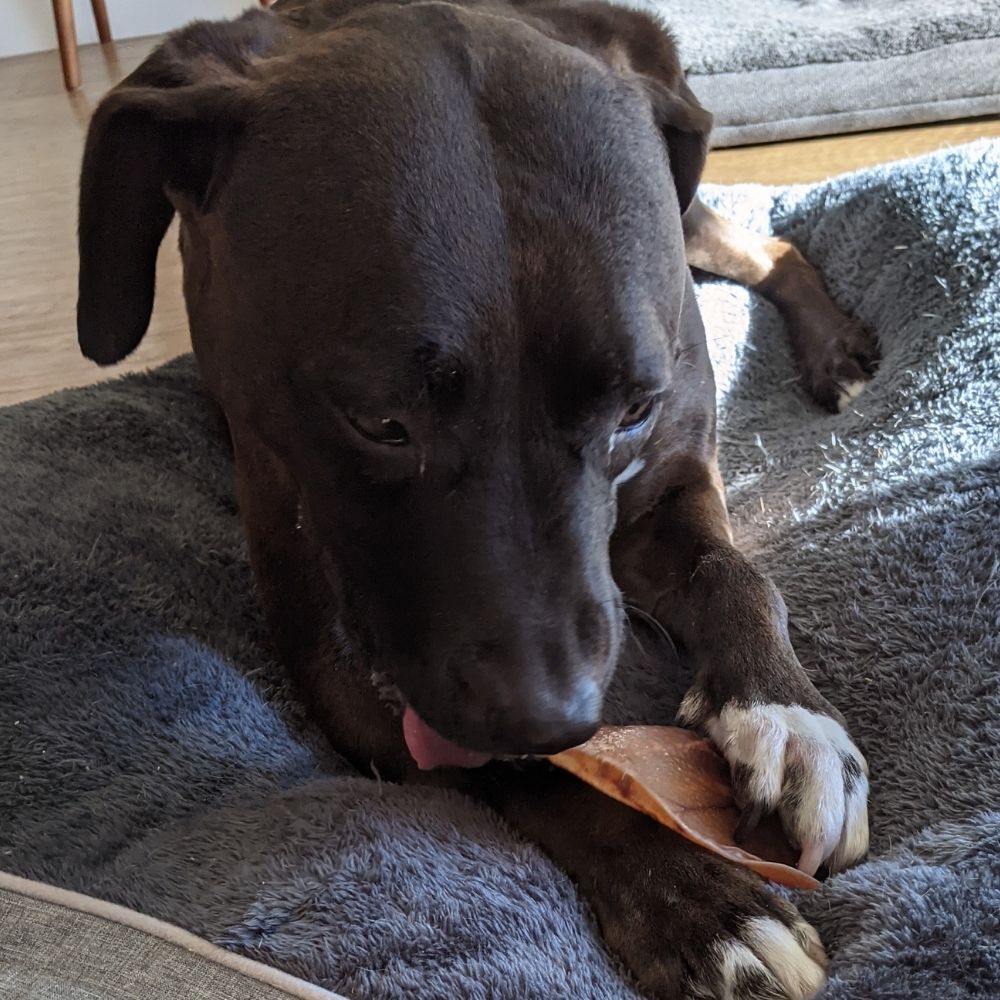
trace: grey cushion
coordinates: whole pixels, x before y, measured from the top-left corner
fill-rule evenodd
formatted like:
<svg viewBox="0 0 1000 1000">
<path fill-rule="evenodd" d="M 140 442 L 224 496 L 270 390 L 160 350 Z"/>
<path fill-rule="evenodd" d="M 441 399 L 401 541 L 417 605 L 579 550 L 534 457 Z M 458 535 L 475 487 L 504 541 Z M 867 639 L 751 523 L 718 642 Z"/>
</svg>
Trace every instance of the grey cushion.
<svg viewBox="0 0 1000 1000">
<path fill-rule="evenodd" d="M 713 145 L 728 146 L 1000 113 L 1000 0 L 715 0 L 711 3 L 689 3 L 678 0 L 626 0 L 630 5 L 658 13 L 679 38 L 683 60 L 696 93 L 717 118 Z"/>
</svg>

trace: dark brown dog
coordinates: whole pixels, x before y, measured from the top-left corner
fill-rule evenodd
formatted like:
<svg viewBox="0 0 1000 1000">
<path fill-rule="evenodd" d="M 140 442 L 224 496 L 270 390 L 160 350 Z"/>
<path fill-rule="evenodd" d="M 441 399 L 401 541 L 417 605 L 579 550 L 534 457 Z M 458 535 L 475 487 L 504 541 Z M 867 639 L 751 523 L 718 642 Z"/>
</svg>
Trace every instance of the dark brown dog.
<svg viewBox="0 0 1000 1000">
<path fill-rule="evenodd" d="M 226 414 L 234 445 L 240 503 L 259 586 L 279 653 L 338 747 L 359 765 L 398 778 L 427 780 L 424 768 L 560 750 L 592 733 L 622 646 L 624 597 L 683 641 L 698 671 L 680 717 L 708 732 L 728 759 L 748 820 L 778 809 L 809 870 L 854 862 L 867 848 L 865 762 L 794 656 L 777 590 L 733 548 L 715 455 L 714 383 L 687 263 L 757 286 L 784 310 L 808 392 L 829 409 L 858 390 L 876 362 L 873 342 L 832 304 L 816 274 L 788 244 L 738 231 L 695 200 L 711 122 L 686 85 L 669 35 L 648 16 L 601 4 L 296 1 L 228 23 L 195 25 L 173 36 L 101 104 L 90 128 L 81 181 L 79 333 L 84 354 L 103 364 L 119 361 L 140 342 L 151 310 L 157 247 L 175 211 L 179 213 L 190 326 L 205 383 Z M 429 772 L 491 802 L 578 879 L 612 948 L 652 997 L 808 997 L 822 981 L 823 954 L 815 933 L 747 871 L 723 862 L 548 767 L 499 763 Z"/>
</svg>

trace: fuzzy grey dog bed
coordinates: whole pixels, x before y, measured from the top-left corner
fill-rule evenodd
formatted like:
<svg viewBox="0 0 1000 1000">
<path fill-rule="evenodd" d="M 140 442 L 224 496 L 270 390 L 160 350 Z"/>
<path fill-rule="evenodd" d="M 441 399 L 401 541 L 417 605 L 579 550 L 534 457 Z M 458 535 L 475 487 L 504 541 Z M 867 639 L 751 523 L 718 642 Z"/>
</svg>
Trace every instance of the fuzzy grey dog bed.
<svg viewBox="0 0 1000 1000">
<path fill-rule="evenodd" d="M 606 956 L 569 880 L 488 811 L 454 794 L 389 785 L 345 766 L 304 721 L 279 669 L 265 654 L 234 503 L 229 457 L 188 357 L 152 373 L 0 410 L 0 868 L 130 906 L 355 999 L 634 1000 L 635 994 Z M 708 190 L 709 200 L 752 226 L 788 233 L 823 270 L 836 299 L 879 333 L 886 355 L 877 379 L 852 409 L 832 418 L 808 405 L 797 389 L 780 322 L 769 304 L 720 281 L 699 286 L 720 384 L 722 455 L 738 537 L 776 579 L 789 604 L 797 649 L 823 691 L 841 708 L 872 766 L 872 852 L 869 861 L 799 900 L 833 955 L 827 1000 L 988 1000 L 1000 984 L 1000 428 L 1000 145 L 985 143 L 807 188 Z M 667 663 L 619 673 L 609 714 L 620 720 L 669 721 L 684 679 L 666 682 Z"/>
<path fill-rule="evenodd" d="M 718 0 L 690 3 L 673 0 L 623 0 L 626 4 L 658 13 L 679 38 L 683 63 L 690 72 L 693 89 L 716 116 L 715 146 L 729 146 L 1000 113 L 1000 0 Z"/>
</svg>

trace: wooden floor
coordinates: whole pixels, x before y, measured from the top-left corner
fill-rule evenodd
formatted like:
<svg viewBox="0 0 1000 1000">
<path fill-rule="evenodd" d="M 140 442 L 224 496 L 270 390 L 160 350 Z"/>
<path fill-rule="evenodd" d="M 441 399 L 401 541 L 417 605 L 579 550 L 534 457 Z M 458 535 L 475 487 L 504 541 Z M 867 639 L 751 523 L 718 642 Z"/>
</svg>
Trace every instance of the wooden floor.
<svg viewBox="0 0 1000 1000">
<path fill-rule="evenodd" d="M 714 183 L 731 184 L 740 183 L 785 184 L 811 182 L 852 170 L 913 156 L 987 137 L 1000 137 L 1000 118 L 982 118 L 934 125 L 916 126 L 876 131 L 712 151 L 703 179 Z"/>
<path fill-rule="evenodd" d="M 180 272 L 174 232 L 169 233 L 160 254 L 157 301 L 149 334 L 128 362 L 113 369 L 99 369 L 79 356 L 75 340 L 76 260 L 75 226 L 79 158 L 87 119 L 100 95 L 139 63 L 153 43 L 149 39 L 81 49 L 83 88 L 69 96 L 63 88 L 56 53 L 41 53 L 0 61 L 0 358 L 0 405 L 27 399 L 63 387 L 81 385 L 125 371 L 153 366 L 189 348 L 180 289 Z M 911 155 L 985 136 L 1000 136 L 1000 120 L 967 122 L 716 151 L 710 157 L 706 180 L 725 183 L 745 181 L 776 183 L 810 181 L 859 167 Z"/>
<path fill-rule="evenodd" d="M 180 271 L 175 234 L 169 233 L 160 255 L 157 299 L 150 331 L 135 354 L 124 365 L 101 370 L 80 355 L 76 343 L 75 320 L 77 269 L 76 228 L 78 176 L 85 126 L 100 95 L 143 60 L 151 41 L 138 39 L 103 48 L 97 45 L 81 47 L 82 89 L 70 95 L 64 90 L 58 56 L 50 52 L 0 60 L 0 305 L 0 405 L 22 400 L 60 388 L 84 384 L 125 371 L 154 366 L 190 348 L 180 289 Z"/>
</svg>

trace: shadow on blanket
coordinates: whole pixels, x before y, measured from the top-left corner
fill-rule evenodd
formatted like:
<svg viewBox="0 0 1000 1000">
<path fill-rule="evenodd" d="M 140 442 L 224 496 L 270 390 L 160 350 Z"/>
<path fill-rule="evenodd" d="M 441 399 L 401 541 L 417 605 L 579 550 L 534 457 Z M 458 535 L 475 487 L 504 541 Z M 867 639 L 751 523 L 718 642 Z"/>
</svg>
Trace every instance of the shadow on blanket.
<svg viewBox="0 0 1000 1000">
<path fill-rule="evenodd" d="M 487 811 L 453 794 L 391 786 L 347 768 L 307 724 L 264 649 L 232 496 L 229 460 L 188 358 L 148 375 L 66 393 L 0 412 L 0 867 L 133 906 L 355 998 L 629 999 L 636 996 L 608 962 L 567 878 Z M 708 190 L 709 201 L 747 223 L 789 232 L 824 272 L 837 299 L 880 333 L 886 356 L 878 378 L 852 410 L 833 418 L 812 410 L 796 391 L 780 325 L 770 307 L 724 282 L 699 287 L 719 374 L 722 452 L 738 535 L 787 595 L 798 650 L 823 691 L 843 710 L 872 765 L 872 859 L 799 902 L 832 950 L 830 998 L 995 998 L 1000 975 L 1000 312 L 1000 147 L 980 144 L 808 188 Z M 669 721 L 681 682 L 665 683 L 670 655 L 639 634 L 648 662 L 619 674 L 608 708 L 612 718 Z"/>
</svg>

